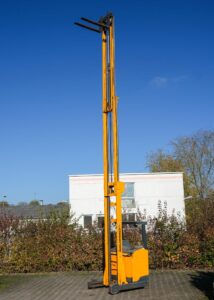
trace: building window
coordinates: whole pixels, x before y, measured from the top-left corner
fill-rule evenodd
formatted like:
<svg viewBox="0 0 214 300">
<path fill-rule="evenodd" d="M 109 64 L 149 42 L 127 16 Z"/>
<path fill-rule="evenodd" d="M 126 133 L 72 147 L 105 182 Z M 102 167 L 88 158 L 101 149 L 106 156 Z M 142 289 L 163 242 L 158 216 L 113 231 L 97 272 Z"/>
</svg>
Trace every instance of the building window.
<svg viewBox="0 0 214 300">
<path fill-rule="evenodd" d="M 135 203 L 134 188 L 134 183 L 132 182 L 125 182 L 125 188 L 124 192 L 122 196 L 122 207 L 125 208 L 134 208 L 136 207 Z"/>
<path fill-rule="evenodd" d="M 98 216 L 97 221 L 98 219 L 98 227 L 100 228 L 104 228 L 104 216 Z"/>
<path fill-rule="evenodd" d="M 84 228 L 86 228 L 92 226 L 92 216 L 90 215 L 85 215 L 83 216 L 84 220 Z"/>
<path fill-rule="evenodd" d="M 126 213 L 122 215 L 123 222 L 124 221 L 134 222 L 136 219 L 136 214 L 134 213 Z"/>
</svg>

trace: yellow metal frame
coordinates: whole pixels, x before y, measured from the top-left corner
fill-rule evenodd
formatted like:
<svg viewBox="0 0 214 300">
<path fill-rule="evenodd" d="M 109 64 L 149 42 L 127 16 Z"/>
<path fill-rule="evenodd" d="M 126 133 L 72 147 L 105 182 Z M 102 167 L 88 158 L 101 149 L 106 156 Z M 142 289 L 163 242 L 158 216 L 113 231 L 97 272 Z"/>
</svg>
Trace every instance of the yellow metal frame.
<svg viewBox="0 0 214 300">
<path fill-rule="evenodd" d="M 103 145 L 104 179 L 104 263 L 103 283 L 91 281 L 89 288 L 97 287 L 102 285 L 110 287 L 110 293 L 114 294 L 123 289 L 134 288 L 143 286 L 143 278 L 148 276 L 148 250 L 143 248 L 137 249 L 131 253 L 123 252 L 122 235 L 122 194 L 124 191 L 124 183 L 119 180 L 119 164 L 118 141 L 118 119 L 117 114 L 118 100 L 115 89 L 115 50 L 114 27 L 114 18 L 111 12 L 97 22 L 84 18 L 81 19 L 91 24 L 98 26 L 98 28 L 88 26 L 88 25 L 76 22 L 75 24 L 88 29 L 102 34 L 102 104 L 103 126 Z M 116 240 L 116 246 L 115 250 L 111 250 L 111 228 L 113 222 L 115 226 Z M 116 217 L 112 219 L 111 210 L 114 206 L 116 213 Z"/>
<path fill-rule="evenodd" d="M 111 223 L 115 223 L 116 229 L 117 273 L 117 282 L 119 285 L 127 283 L 124 270 L 122 242 L 122 212 L 121 199 L 124 188 L 124 183 L 119 180 L 118 138 L 117 113 L 118 98 L 115 94 L 115 51 L 114 28 L 114 21 L 113 16 L 110 16 L 108 21 L 109 30 L 102 30 L 102 82 L 103 104 L 103 141 L 104 175 L 104 207 L 105 253 L 105 266 L 103 280 L 104 285 L 110 285 L 111 277 L 111 260 L 110 241 Z M 109 134 L 113 136 L 113 177 L 109 173 L 109 150 Z M 111 220 L 110 209 L 113 205 L 116 209 L 116 218 Z M 114 195 L 115 201 L 110 201 Z M 111 128 L 113 132 L 109 132 Z"/>
</svg>

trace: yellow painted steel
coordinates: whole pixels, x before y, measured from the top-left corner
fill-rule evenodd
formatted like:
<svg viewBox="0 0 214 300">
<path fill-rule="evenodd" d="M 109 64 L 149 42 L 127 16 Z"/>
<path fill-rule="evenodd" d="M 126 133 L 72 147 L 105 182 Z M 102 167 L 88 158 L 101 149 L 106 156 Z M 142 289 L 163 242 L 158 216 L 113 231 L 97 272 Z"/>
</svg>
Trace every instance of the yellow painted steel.
<svg viewBox="0 0 214 300">
<path fill-rule="evenodd" d="M 127 250 L 123 250 L 122 230 L 122 195 L 124 191 L 124 183 L 120 181 L 119 174 L 118 132 L 118 122 L 117 115 L 118 97 L 116 96 L 115 79 L 115 50 L 114 27 L 114 16 L 110 13 L 96 22 L 85 18 L 81 18 L 82 20 L 99 27 L 93 27 L 77 22 L 75 24 L 85 28 L 102 34 L 102 103 L 103 125 L 103 157 L 104 179 L 103 185 L 104 189 L 104 269 L 102 282 L 93 281 L 89 283 L 88 288 L 104 286 L 109 286 L 109 293 L 114 294 L 121 290 L 130 289 L 138 287 L 143 287 L 149 274 L 148 261 L 148 250 L 143 247 L 139 248 L 123 247 Z M 116 247 L 111 249 L 111 226 L 115 225 Z M 114 218 L 111 213 L 111 209 L 115 211 Z M 143 244 L 146 248 L 146 243 Z"/>
<path fill-rule="evenodd" d="M 141 249 L 136 249 L 131 255 L 124 253 L 123 257 L 124 261 L 126 277 L 129 278 L 131 278 L 133 282 L 135 282 L 139 281 L 142 277 L 147 276 L 149 275 L 148 258 L 148 250 L 143 248 L 139 248 Z"/>
<path fill-rule="evenodd" d="M 118 97 L 116 96 L 115 79 L 115 50 L 114 27 L 114 19 L 112 14 L 107 14 L 107 16 L 96 22 L 83 18 L 82 19 L 99 26 L 99 28 L 93 28 L 76 22 L 76 24 L 88 29 L 95 31 L 102 34 L 102 104 L 103 126 L 103 156 L 104 178 L 104 263 L 103 284 L 111 288 L 115 286 L 124 287 L 124 286 L 134 288 L 135 286 L 129 284 L 136 282 L 138 287 L 144 284 L 142 278 L 148 277 L 148 250 L 143 248 L 133 249 L 128 252 L 123 251 L 122 234 L 122 195 L 124 191 L 124 183 L 120 181 L 119 174 L 118 132 L 118 119 L 117 115 Z M 114 250 L 111 249 L 111 227 L 114 222 L 115 227 L 116 241 L 116 246 Z M 111 213 L 111 208 L 116 210 L 114 219 Z M 114 293 L 113 288 L 110 292 Z"/>
<path fill-rule="evenodd" d="M 116 238 L 117 260 L 117 281 L 119 285 L 127 283 L 124 268 L 122 241 L 122 206 L 121 204 L 122 194 L 124 190 L 124 183 L 119 181 L 118 142 L 117 107 L 118 99 L 115 94 L 115 64 L 114 41 L 114 23 L 113 16 L 111 16 L 111 21 L 109 25 L 109 34 L 107 37 L 105 30 L 102 33 L 102 64 L 103 80 L 102 78 L 103 86 L 103 134 L 104 168 L 104 200 L 105 246 L 105 267 L 103 279 L 104 285 L 110 285 L 111 259 L 110 248 L 110 223 L 114 222 L 116 226 Z M 109 173 L 108 166 L 109 162 L 108 143 L 108 135 L 113 134 L 113 182 L 109 182 Z M 116 218 L 110 220 L 110 206 L 116 206 Z M 108 132 L 108 118 L 111 113 L 112 115 L 111 121 L 112 132 Z M 116 199 L 114 203 L 110 202 L 113 195 Z M 109 73 L 109 78 L 107 78 L 107 70 Z M 107 97 L 107 86 L 108 88 L 108 100 Z M 107 67 L 107 60 L 108 59 L 109 64 Z"/>
<path fill-rule="evenodd" d="M 104 232 L 105 242 L 105 266 L 103 278 L 104 285 L 108 286 L 113 283 L 111 276 L 115 275 L 117 279 L 116 281 L 118 285 L 123 285 L 128 283 L 126 278 L 131 278 L 133 282 L 138 280 L 142 277 L 148 275 L 148 251 L 142 248 L 135 251 L 130 255 L 123 253 L 122 238 L 122 194 L 124 191 L 124 183 L 119 180 L 119 164 L 118 141 L 118 124 L 117 113 L 118 99 L 115 93 L 115 51 L 114 28 L 114 20 L 112 15 L 111 17 L 108 33 L 104 29 L 102 32 L 102 66 L 103 110 L 103 145 L 104 167 L 104 220 L 105 227 Z M 109 173 L 109 154 L 108 138 L 111 133 L 113 135 L 113 178 Z M 110 229 L 111 223 L 115 223 L 116 229 L 116 252 L 111 253 L 110 244 Z M 110 213 L 110 207 L 116 207 L 116 218 L 111 218 Z M 115 196 L 115 202 L 111 201 L 111 196 Z M 112 133 L 109 129 L 109 121 L 112 130 Z"/>
<path fill-rule="evenodd" d="M 141 249 L 136 249 L 132 254 L 124 252 L 123 255 L 124 272 L 126 277 L 127 278 L 132 280 L 132 282 L 136 282 L 140 280 L 142 277 L 147 276 L 149 275 L 148 256 L 148 250 L 143 248 L 139 248 Z M 111 255 L 111 265 L 112 275 L 116 276 L 118 272 L 117 259 L 117 255 L 114 251 Z"/>
<path fill-rule="evenodd" d="M 109 192 L 108 179 L 109 175 L 108 160 L 108 121 L 107 98 L 107 41 L 106 32 L 102 30 L 102 83 L 103 105 L 103 109 L 102 107 L 103 113 L 103 150 L 104 172 L 104 217 L 105 215 L 104 222 L 104 237 L 105 241 L 104 246 L 104 252 L 105 266 L 103 278 L 103 283 L 108 286 L 109 284 L 110 273 L 109 266 L 110 247 L 109 242 L 109 216 L 110 214 L 108 202 L 109 202 Z"/>
</svg>

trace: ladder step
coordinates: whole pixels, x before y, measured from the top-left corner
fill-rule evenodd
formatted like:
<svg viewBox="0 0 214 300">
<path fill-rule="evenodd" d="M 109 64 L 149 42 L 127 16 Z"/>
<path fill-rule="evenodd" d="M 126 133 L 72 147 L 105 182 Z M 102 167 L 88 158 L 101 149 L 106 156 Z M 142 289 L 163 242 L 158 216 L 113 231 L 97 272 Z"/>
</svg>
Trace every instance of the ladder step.
<svg viewBox="0 0 214 300">
<path fill-rule="evenodd" d="M 111 221 L 112 223 L 116 223 L 117 221 L 117 219 L 112 218 Z"/>
</svg>

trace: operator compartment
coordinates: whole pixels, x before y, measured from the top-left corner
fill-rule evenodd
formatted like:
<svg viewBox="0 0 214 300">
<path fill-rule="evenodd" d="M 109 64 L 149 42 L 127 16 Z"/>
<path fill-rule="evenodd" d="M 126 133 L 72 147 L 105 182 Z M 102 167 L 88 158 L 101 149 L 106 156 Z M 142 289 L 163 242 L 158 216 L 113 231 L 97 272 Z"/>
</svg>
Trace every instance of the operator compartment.
<svg viewBox="0 0 214 300">
<path fill-rule="evenodd" d="M 123 230 L 123 237 L 126 238 L 123 242 L 123 259 L 124 271 L 126 278 L 127 283 L 139 282 L 146 282 L 149 274 L 149 269 L 148 254 L 147 243 L 146 232 L 145 228 L 146 222 L 123 222 L 124 227 Z M 111 261 L 112 279 L 116 279 L 117 273 L 117 261 L 116 248 L 112 248 L 111 255 Z M 139 231 L 139 224 L 141 228 L 141 234 Z"/>
</svg>

